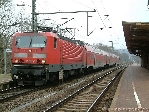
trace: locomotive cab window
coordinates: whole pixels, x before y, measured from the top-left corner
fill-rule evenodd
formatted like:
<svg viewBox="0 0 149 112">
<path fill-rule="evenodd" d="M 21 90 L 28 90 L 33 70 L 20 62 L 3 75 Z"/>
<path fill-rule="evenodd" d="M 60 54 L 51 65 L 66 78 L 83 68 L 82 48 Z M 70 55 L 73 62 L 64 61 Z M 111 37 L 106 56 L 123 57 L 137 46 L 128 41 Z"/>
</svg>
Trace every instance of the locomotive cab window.
<svg viewBox="0 0 149 112">
<path fill-rule="evenodd" d="M 18 36 L 16 39 L 16 47 L 21 48 L 42 48 L 46 46 L 46 37 L 42 36 Z"/>
<path fill-rule="evenodd" d="M 57 46 L 57 40 L 54 36 L 54 48 L 58 47 Z"/>
</svg>

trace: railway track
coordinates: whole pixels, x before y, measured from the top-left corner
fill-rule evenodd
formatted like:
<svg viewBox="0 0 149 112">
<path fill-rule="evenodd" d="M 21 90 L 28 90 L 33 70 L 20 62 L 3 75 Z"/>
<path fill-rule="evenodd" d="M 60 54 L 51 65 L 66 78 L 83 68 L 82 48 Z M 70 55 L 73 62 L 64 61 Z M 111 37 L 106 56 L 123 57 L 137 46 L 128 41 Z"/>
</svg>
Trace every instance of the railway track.
<svg viewBox="0 0 149 112">
<path fill-rule="evenodd" d="M 104 104 L 98 107 L 98 109 L 96 107 L 96 111 L 99 110 L 100 111 L 105 108 L 106 108 L 107 110 L 108 106 L 104 107 L 105 101 L 101 100 L 106 93 L 110 93 L 112 92 L 107 92 L 112 86 L 112 85 L 122 71 L 122 69 L 114 71 L 117 73 L 111 73 L 112 71 L 111 72 L 104 75 L 100 77 L 96 80 L 95 80 L 87 85 L 83 87 L 79 90 L 73 94 L 70 95 L 66 98 L 61 101 L 55 105 L 51 107 L 46 109 L 45 112 L 53 111 L 60 112 L 70 112 L 74 111 L 89 112 L 93 110 L 93 108 L 95 112 L 95 105 L 100 99 L 101 103 L 97 105 L 99 105 L 103 103 L 104 101 Z M 107 100 L 107 96 L 105 99 Z M 111 75 L 108 75 L 109 74 Z"/>
<path fill-rule="evenodd" d="M 5 100 L 1 103 L 0 107 L 0 111 L 17 111 L 21 112 L 32 111 L 41 111 L 46 110 L 50 107 L 52 107 L 56 105 L 57 103 L 62 102 L 63 98 L 67 98 L 70 95 L 78 91 L 75 90 L 78 90 L 86 85 L 87 85 L 92 82 L 98 78 L 100 78 L 102 75 L 109 74 L 110 71 L 114 71 L 117 67 L 106 70 L 98 72 L 99 73 L 94 73 L 90 75 L 85 76 L 81 78 L 73 80 L 73 81 L 65 83 L 64 84 L 53 87 L 43 88 L 36 90 L 38 91 L 33 90 L 32 92 L 26 92 L 26 94 L 19 95 L 16 97 Z M 98 86 L 97 84 L 95 87 Z M 94 90 L 96 89 L 94 88 L 93 88 Z"/>
<path fill-rule="evenodd" d="M 20 86 L 16 87 L 10 88 L 7 90 L 7 89 L 3 91 L 0 92 L 0 103 L 2 103 L 6 101 L 14 98 L 29 92 L 33 90 L 33 88 L 31 89 L 32 88 L 25 89 L 22 87 L 18 87 Z"/>
<path fill-rule="evenodd" d="M 121 77 L 125 69 L 124 67 L 119 73 L 118 71 L 118 74 L 112 78 L 112 79 L 108 84 L 103 90 L 92 104 L 88 109 L 87 112 L 96 112 L 94 111 L 98 112 L 102 112 L 100 111 L 104 112 L 108 112 L 110 110 L 108 110 L 110 107 L 116 91 L 118 85 Z"/>
</svg>

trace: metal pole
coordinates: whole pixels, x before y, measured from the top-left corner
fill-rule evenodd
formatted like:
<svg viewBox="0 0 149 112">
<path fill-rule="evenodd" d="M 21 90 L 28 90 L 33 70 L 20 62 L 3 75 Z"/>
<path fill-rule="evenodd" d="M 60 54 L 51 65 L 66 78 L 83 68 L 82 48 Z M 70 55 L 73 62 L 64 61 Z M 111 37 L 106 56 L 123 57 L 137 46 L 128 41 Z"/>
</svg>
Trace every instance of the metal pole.
<svg viewBox="0 0 149 112">
<path fill-rule="evenodd" d="M 23 26 L 22 21 L 23 23 L 22 12 L 23 12 L 21 7 L 21 14 L 20 12 L 21 16 L 21 24 L 20 22 L 21 28 L 21 33 L 22 31 L 22 24 Z M 17 6 L 25 6 L 25 4 L 17 4 Z"/>
<path fill-rule="evenodd" d="M 34 0 L 32 0 L 32 30 L 34 33 Z"/>
<path fill-rule="evenodd" d="M 87 13 L 87 37 L 88 35 L 88 11 Z"/>
<path fill-rule="evenodd" d="M 36 32 L 37 28 L 36 29 L 37 20 L 37 16 L 35 11 L 36 9 L 36 3 L 35 5 L 36 0 L 32 0 L 32 31 L 35 32 Z"/>
<path fill-rule="evenodd" d="M 113 45 L 113 41 L 108 41 L 112 43 L 112 49 L 114 49 Z"/>
<path fill-rule="evenodd" d="M 89 33 L 88 28 L 89 27 L 88 22 L 88 18 L 93 16 L 88 16 L 88 11 L 87 13 L 87 36 L 89 36 L 94 30 L 93 31 Z"/>
<path fill-rule="evenodd" d="M 6 49 L 4 49 L 4 73 L 6 76 Z"/>
<path fill-rule="evenodd" d="M 22 12 L 21 14 L 21 34 L 22 32 Z"/>
<path fill-rule="evenodd" d="M 74 28 L 74 36 L 72 37 L 75 37 L 75 34 L 76 28 Z"/>
</svg>

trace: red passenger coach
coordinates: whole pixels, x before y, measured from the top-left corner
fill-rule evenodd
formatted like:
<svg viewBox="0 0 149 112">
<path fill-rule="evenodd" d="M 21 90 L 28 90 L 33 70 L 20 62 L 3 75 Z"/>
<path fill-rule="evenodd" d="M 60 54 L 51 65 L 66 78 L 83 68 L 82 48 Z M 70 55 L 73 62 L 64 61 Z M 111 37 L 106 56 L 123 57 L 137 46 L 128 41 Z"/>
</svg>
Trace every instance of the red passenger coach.
<svg viewBox="0 0 149 112">
<path fill-rule="evenodd" d="M 91 46 L 87 45 L 85 46 L 87 50 L 86 52 L 86 56 L 87 68 L 94 69 L 102 68 L 106 66 L 107 63 L 106 59 L 106 55 L 102 55 L 104 54 L 98 49 L 95 49 Z"/>
<path fill-rule="evenodd" d="M 61 51 L 60 49 L 61 53 L 61 57 L 60 55 L 61 59 L 61 65 L 62 63 L 65 70 L 77 69 L 79 67 L 80 69 L 83 65 L 84 67 L 86 63 L 85 60 L 86 62 L 85 57 L 85 52 L 86 54 L 85 49 L 83 46 L 84 45 L 83 42 L 81 44 L 81 41 L 77 40 L 68 42 L 65 40 L 61 40 L 61 49 L 60 47 Z M 80 45 L 82 44 L 82 46 Z"/>
<path fill-rule="evenodd" d="M 105 65 L 105 68 L 108 68 L 110 64 L 110 60 L 109 53 L 104 51 L 103 52 Z"/>
<path fill-rule="evenodd" d="M 86 62 L 87 68 L 92 69 L 93 69 L 93 67 L 95 64 L 95 56 L 93 50 L 93 48 L 91 46 L 87 45 L 85 45 L 86 51 Z"/>
<path fill-rule="evenodd" d="M 104 59 L 104 55 L 99 52 L 96 52 L 95 55 L 96 64 L 95 62 L 95 68 L 103 68 L 105 64 Z"/>
</svg>

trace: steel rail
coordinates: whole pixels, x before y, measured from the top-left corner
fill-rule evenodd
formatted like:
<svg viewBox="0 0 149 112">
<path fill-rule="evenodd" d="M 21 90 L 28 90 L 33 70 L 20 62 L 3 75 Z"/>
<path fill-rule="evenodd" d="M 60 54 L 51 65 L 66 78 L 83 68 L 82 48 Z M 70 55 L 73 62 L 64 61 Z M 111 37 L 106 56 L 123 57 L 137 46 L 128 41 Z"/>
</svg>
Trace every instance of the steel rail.
<svg viewBox="0 0 149 112">
<path fill-rule="evenodd" d="M 92 85 L 96 82 L 102 79 L 109 74 L 113 72 L 111 70 L 109 73 L 109 71 L 103 75 L 90 83 L 86 85 L 72 94 L 65 98 L 61 100 L 57 103 L 54 105 L 50 107 L 45 110 L 44 111 L 44 112 L 48 112 L 55 111 L 55 110 L 66 102 L 68 101 L 78 94 L 84 90 L 88 87 Z M 118 68 L 117 67 L 117 69 L 118 69 Z M 113 80 L 114 80 L 114 79 L 113 78 Z"/>
<path fill-rule="evenodd" d="M 112 79 L 104 89 L 103 91 L 102 89 L 102 91 L 92 104 L 88 109 L 86 112 L 92 112 L 93 109 L 97 103 L 98 102 L 100 101 L 102 97 L 106 92 L 109 88 L 114 82 L 118 76 L 122 73 L 124 73 L 122 72 L 126 69 L 124 67 L 123 70 L 122 70 L 114 77 Z"/>
</svg>

